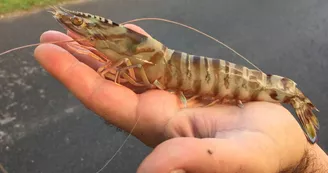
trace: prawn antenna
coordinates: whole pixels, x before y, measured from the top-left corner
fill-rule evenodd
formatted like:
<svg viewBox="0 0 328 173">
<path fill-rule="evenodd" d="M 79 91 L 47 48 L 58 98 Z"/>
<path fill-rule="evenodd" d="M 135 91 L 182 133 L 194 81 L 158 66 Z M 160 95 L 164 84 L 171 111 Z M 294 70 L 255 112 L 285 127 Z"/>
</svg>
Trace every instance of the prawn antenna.
<svg viewBox="0 0 328 173">
<path fill-rule="evenodd" d="M 65 41 L 56 41 L 50 42 L 38 43 L 30 44 L 22 46 L 21 46 L 14 48 L 10 49 L 0 53 L 0 56 L 7 54 L 14 51 L 22 49 L 31 47 L 36 46 L 43 44 L 50 44 L 65 43 L 70 42 L 74 42 L 77 40 L 69 40 Z M 81 40 L 83 40 L 82 38 Z"/>
</svg>

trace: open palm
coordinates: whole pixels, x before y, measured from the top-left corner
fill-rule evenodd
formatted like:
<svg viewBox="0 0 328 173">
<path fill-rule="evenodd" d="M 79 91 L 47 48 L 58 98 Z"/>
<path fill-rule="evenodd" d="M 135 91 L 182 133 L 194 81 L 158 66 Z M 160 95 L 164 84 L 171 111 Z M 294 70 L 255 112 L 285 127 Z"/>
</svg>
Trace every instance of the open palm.
<svg viewBox="0 0 328 173">
<path fill-rule="evenodd" d="M 280 105 L 266 102 L 255 102 L 245 104 L 243 109 L 236 106 L 219 105 L 207 108 L 193 108 L 181 109 L 178 97 L 165 91 L 153 90 L 138 94 L 123 86 L 117 85 L 111 81 L 103 79 L 93 68 L 100 66 L 91 58 L 75 52 L 64 44 L 44 44 L 37 47 L 35 51 L 35 57 L 46 70 L 65 85 L 84 105 L 111 123 L 129 132 L 138 120 L 138 124 L 133 132 L 135 136 L 147 145 L 155 148 L 151 154 L 146 158 L 139 168 L 138 172 L 149 172 L 166 173 L 176 170 L 182 169 L 189 173 L 200 172 L 204 173 L 211 172 L 277 172 L 291 167 L 300 161 L 308 144 L 300 127 L 292 115 Z M 54 31 L 48 31 L 41 36 L 41 42 L 64 40 L 72 40 L 68 35 Z M 127 26 L 144 34 L 143 30 L 133 25 Z"/>
</svg>

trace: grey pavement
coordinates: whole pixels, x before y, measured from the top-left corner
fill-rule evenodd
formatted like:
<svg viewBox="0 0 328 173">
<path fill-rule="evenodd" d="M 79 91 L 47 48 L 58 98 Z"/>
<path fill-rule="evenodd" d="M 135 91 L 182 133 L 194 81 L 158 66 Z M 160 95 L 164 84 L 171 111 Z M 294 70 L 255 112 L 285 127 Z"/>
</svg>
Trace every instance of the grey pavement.
<svg viewBox="0 0 328 173">
<path fill-rule="evenodd" d="M 321 129 L 319 135 L 319 144 L 327 153 L 328 149 L 328 105 L 328 82 L 327 78 L 328 70 L 328 0 L 296 0 L 286 1 L 280 0 L 270 1 L 248 0 L 209 0 L 203 1 L 191 0 L 101 0 L 66 6 L 71 9 L 97 14 L 119 22 L 142 17 L 161 17 L 181 22 L 195 27 L 223 41 L 240 52 L 261 68 L 265 72 L 288 77 L 295 80 L 300 88 L 314 103 L 321 111 L 317 114 L 321 124 Z M 96 172 L 121 144 L 127 135 L 113 127 L 109 125 L 84 107 L 65 87 L 45 72 L 33 58 L 33 47 L 11 53 L 0 58 L 0 163 L 6 168 L 9 173 L 37 173 L 68 172 L 91 173 Z M 220 58 L 249 66 L 242 60 L 214 42 L 196 33 L 174 25 L 161 22 L 147 22 L 137 23 L 156 38 L 172 48 L 194 54 Z M 41 12 L 23 16 L 9 20 L 0 20 L 0 51 L 22 45 L 38 42 L 40 34 L 47 30 L 57 30 L 64 31 L 46 10 Z M 135 172 L 138 166 L 143 159 L 151 150 L 135 138 L 131 138 L 118 155 L 108 166 L 104 172 Z"/>
</svg>

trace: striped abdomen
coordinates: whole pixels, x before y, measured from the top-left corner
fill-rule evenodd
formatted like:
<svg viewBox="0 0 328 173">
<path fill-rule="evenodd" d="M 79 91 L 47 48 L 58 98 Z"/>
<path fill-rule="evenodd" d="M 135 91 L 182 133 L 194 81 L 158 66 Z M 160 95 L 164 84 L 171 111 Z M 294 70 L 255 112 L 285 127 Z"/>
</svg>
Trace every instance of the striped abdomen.
<svg viewBox="0 0 328 173">
<path fill-rule="evenodd" d="M 170 89 L 183 91 L 186 95 L 192 95 L 209 96 L 218 99 L 224 98 L 227 99 L 234 99 L 244 101 L 261 100 L 275 102 L 284 102 L 285 96 L 292 95 L 295 87 L 295 83 L 290 80 L 289 79 L 274 75 L 267 75 L 259 71 L 249 69 L 246 67 L 232 63 L 219 59 L 207 58 L 209 57 L 190 55 L 185 53 L 172 50 L 168 50 L 167 65 L 165 76 L 165 86 Z"/>
</svg>

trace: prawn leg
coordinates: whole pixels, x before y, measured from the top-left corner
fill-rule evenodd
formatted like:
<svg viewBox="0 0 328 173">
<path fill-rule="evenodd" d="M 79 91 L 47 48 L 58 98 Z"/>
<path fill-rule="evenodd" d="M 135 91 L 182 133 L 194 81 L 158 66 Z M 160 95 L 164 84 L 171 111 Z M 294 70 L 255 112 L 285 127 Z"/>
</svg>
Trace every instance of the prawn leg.
<svg viewBox="0 0 328 173">
<path fill-rule="evenodd" d="M 68 47 L 76 52 L 80 54 L 86 55 L 92 57 L 92 58 L 101 62 L 105 63 L 105 65 L 99 68 L 98 69 L 97 71 L 102 77 L 112 79 L 110 80 L 114 80 L 115 79 L 115 75 L 108 73 L 110 71 L 114 69 L 109 67 L 115 67 L 120 65 L 124 62 L 122 62 L 121 61 L 117 64 L 112 65 L 111 61 L 108 60 L 106 56 L 100 53 L 94 49 L 94 48 L 82 45 L 74 44 L 67 44 Z M 129 71 L 132 78 L 136 78 L 135 77 L 134 71 Z M 125 80 L 129 81 L 129 79 L 130 79 L 128 75 L 124 75 L 127 79 Z M 124 60 L 128 65 L 129 63 L 124 58 Z M 135 83 L 135 85 L 139 85 L 137 84 Z M 124 80 L 123 78 L 122 80 Z"/>
<path fill-rule="evenodd" d="M 220 99 L 215 99 L 215 100 L 208 104 L 203 106 L 204 107 L 210 107 L 220 102 Z"/>
<path fill-rule="evenodd" d="M 116 68 L 121 65 L 124 64 L 127 66 L 131 66 L 132 65 L 131 61 L 127 58 L 123 58 L 125 59 L 120 59 L 120 60 L 113 64 L 112 64 L 109 62 L 103 66 L 98 69 L 97 72 L 103 76 L 104 76 L 114 68 Z M 134 72 L 133 69 L 129 69 L 129 73 L 130 77 L 134 79 L 135 81 L 136 79 L 136 77 Z"/>
<path fill-rule="evenodd" d="M 201 107 L 199 105 L 200 101 L 198 100 L 197 99 L 202 96 L 196 95 L 194 96 L 190 97 L 192 98 L 187 99 L 187 107 Z"/>
<path fill-rule="evenodd" d="M 89 56 L 98 61 L 104 63 L 108 63 L 109 61 L 107 57 L 103 54 L 96 50 L 95 48 L 82 45 L 78 44 L 67 44 L 68 47 L 76 52 L 80 54 L 83 54 Z"/>
<path fill-rule="evenodd" d="M 178 91 L 178 93 L 177 94 L 180 100 L 183 105 L 183 108 L 187 108 L 187 105 L 188 101 L 182 91 Z"/>
<path fill-rule="evenodd" d="M 118 79 L 124 71 L 129 70 L 133 70 L 134 68 L 138 68 L 140 71 L 140 76 L 143 82 L 144 82 L 143 86 L 149 86 L 150 88 L 154 88 L 154 86 L 158 85 L 159 87 L 160 83 L 156 80 L 154 81 L 157 81 L 156 84 L 150 82 L 142 65 L 143 64 L 133 64 L 135 65 L 131 65 L 117 69 L 116 77 L 115 80 L 116 83 Z"/>
<path fill-rule="evenodd" d="M 159 89 L 164 90 L 165 88 L 163 84 L 162 84 L 157 80 L 156 80 L 152 83 L 150 83 L 146 74 L 144 70 L 144 69 L 141 64 L 137 64 L 133 65 L 127 66 L 117 70 L 116 76 L 114 81 L 115 81 L 116 84 L 122 72 L 124 72 L 126 70 L 135 68 L 139 68 L 141 73 L 141 77 L 144 83 L 145 83 L 144 86 L 150 86 L 148 87 L 153 88 L 154 86 Z M 184 108 L 187 108 L 187 105 L 188 101 L 183 93 L 183 92 L 180 91 L 176 92 L 176 93 L 182 103 Z M 130 83 L 132 84 L 131 81 Z"/>
<path fill-rule="evenodd" d="M 158 89 L 163 90 L 165 90 L 165 86 L 156 79 L 153 83 L 153 85 L 155 85 Z"/>
<path fill-rule="evenodd" d="M 103 77 L 108 78 L 112 80 L 117 84 L 120 84 L 121 80 L 124 80 L 124 82 L 128 82 L 135 86 L 144 86 L 144 85 L 137 82 L 136 81 L 135 72 L 134 74 L 133 68 L 129 68 L 127 69 L 129 74 L 123 71 L 126 67 L 121 68 L 117 68 L 119 66 L 123 64 L 127 65 L 127 67 L 130 67 L 132 63 L 131 62 L 128 58 L 124 58 L 113 64 L 109 63 L 106 64 L 98 69 L 97 72 Z M 115 71 L 117 72 L 113 72 L 114 68 L 116 68 L 118 69 Z M 121 78 L 121 75 L 123 75 L 123 78 Z M 113 74 L 114 73 L 116 74 Z"/>
<path fill-rule="evenodd" d="M 94 48 L 81 45 L 73 44 L 67 44 L 67 46 L 77 52 L 77 53 L 86 55 L 91 57 L 101 62 L 106 62 L 104 66 L 100 67 L 97 71 L 102 77 L 112 79 L 110 80 L 114 80 L 116 76 L 108 72 L 110 72 L 110 71 L 124 63 L 127 65 L 131 65 L 132 64 L 130 60 L 127 58 L 120 60 L 117 63 L 113 64 L 109 61 L 108 61 L 106 56 L 100 53 L 94 49 Z M 132 85 L 139 86 L 143 86 L 143 85 L 138 83 L 135 81 L 136 79 L 134 71 L 131 69 L 129 69 L 129 75 L 125 73 L 121 75 L 123 75 L 124 79 L 120 79 L 120 81 L 122 80 L 130 82 Z"/>
<path fill-rule="evenodd" d="M 240 108 L 244 108 L 244 105 L 242 101 L 240 100 L 237 101 L 237 106 Z"/>
</svg>

